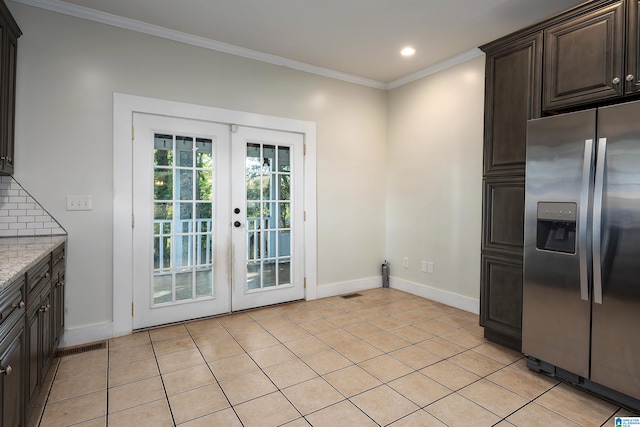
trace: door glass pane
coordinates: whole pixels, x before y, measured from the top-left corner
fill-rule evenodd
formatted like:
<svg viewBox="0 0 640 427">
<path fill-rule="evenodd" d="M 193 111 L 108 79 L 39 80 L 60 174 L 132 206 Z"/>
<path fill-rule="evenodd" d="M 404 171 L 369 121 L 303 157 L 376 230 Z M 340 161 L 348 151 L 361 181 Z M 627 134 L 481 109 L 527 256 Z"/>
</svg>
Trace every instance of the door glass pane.
<svg viewBox="0 0 640 427">
<path fill-rule="evenodd" d="M 290 284 L 291 246 L 291 188 L 290 147 L 253 143 L 247 145 L 246 160 L 247 229 L 247 251 L 246 255 L 247 265 L 247 290 L 270 288 Z"/>
<path fill-rule="evenodd" d="M 167 304 L 214 296 L 213 269 L 213 242 L 215 238 L 213 234 L 213 141 L 209 139 L 157 134 L 154 139 L 154 265 L 153 298 L 154 304 Z"/>
</svg>

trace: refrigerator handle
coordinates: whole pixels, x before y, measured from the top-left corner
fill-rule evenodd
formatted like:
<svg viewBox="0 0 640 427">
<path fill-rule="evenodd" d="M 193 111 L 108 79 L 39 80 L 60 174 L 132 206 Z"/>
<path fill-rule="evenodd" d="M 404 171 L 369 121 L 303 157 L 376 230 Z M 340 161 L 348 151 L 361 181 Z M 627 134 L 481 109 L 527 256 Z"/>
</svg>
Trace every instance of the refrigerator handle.
<svg viewBox="0 0 640 427">
<path fill-rule="evenodd" d="M 596 162 L 596 167 L 593 208 L 593 250 L 593 282 L 594 302 L 598 304 L 602 304 L 602 267 L 601 263 L 602 213 L 602 205 L 606 156 L 607 138 L 600 138 L 598 141 L 598 148 Z"/>
<path fill-rule="evenodd" d="M 589 301 L 588 261 L 587 254 L 587 234 L 588 220 L 589 198 L 590 187 L 593 180 L 593 149 L 594 143 L 593 139 L 586 139 L 585 145 L 581 187 L 579 212 L 578 235 L 579 266 L 580 268 L 580 282 L 581 300 Z"/>
</svg>

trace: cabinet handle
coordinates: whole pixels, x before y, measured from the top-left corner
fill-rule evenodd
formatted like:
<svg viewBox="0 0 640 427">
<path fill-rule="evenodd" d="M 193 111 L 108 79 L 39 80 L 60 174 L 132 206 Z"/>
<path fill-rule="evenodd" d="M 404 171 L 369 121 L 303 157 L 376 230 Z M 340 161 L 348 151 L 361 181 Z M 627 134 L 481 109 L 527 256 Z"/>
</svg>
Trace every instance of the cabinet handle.
<svg viewBox="0 0 640 427">
<path fill-rule="evenodd" d="M 12 371 L 12 368 L 9 364 L 5 369 L 1 369 L 0 367 L 0 374 L 5 374 L 6 376 L 11 375 Z"/>
<path fill-rule="evenodd" d="M 616 85 L 620 83 L 620 79 L 619 77 L 615 77 L 612 81 L 613 84 Z"/>
<path fill-rule="evenodd" d="M 65 284 L 65 282 L 61 280 L 62 281 L 58 281 L 56 285 L 58 287 L 63 287 Z"/>
<path fill-rule="evenodd" d="M 49 278 L 50 275 L 49 272 L 47 272 L 42 276 L 41 277 L 45 278 Z"/>
<path fill-rule="evenodd" d="M 630 74 L 626 76 L 626 81 L 630 82 L 634 80 L 634 75 L 632 74 Z"/>
<path fill-rule="evenodd" d="M 4 160 L 7 158 L 4 156 L 0 156 L 0 160 Z"/>
<path fill-rule="evenodd" d="M 40 312 L 47 312 L 50 308 L 50 304 L 45 305 L 47 306 L 43 306 L 40 308 Z"/>
<path fill-rule="evenodd" d="M 8 157 L 6 158 L 9 163 L 12 163 L 12 158 L 10 157 Z"/>
<path fill-rule="evenodd" d="M 12 305 L 12 308 L 16 308 L 23 309 L 25 308 L 25 302 L 23 301 L 19 301 L 21 302 Z"/>
</svg>

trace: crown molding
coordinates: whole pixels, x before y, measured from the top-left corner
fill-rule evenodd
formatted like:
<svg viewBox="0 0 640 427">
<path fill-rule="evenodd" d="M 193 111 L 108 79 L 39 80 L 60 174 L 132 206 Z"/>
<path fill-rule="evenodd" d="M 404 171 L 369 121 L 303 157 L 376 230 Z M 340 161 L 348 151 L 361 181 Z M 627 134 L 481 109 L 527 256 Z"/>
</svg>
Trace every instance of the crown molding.
<svg viewBox="0 0 640 427">
<path fill-rule="evenodd" d="M 484 54 L 480 49 L 475 48 L 448 59 L 421 70 L 386 84 L 386 89 L 390 90 L 404 85 L 436 73 Z"/>
<path fill-rule="evenodd" d="M 225 53 L 297 70 L 382 90 L 390 90 L 430 75 L 480 55 L 483 53 L 476 48 L 391 82 L 386 83 L 349 74 L 253 50 L 170 29 L 136 20 L 131 19 L 58 0 L 11 0 L 15 2 L 83 19 L 163 38 L 219 52 Z"/>
</svg>

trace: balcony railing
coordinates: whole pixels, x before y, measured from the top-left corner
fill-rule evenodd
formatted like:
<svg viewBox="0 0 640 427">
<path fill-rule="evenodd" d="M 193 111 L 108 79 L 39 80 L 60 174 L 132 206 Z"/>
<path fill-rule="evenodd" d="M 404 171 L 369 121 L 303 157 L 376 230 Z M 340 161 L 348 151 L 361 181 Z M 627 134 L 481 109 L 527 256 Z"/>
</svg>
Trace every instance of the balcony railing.
<svg viewBox="0 0 640 427">
<path fill-rule="evenodd" d="M 161 273 L 169 270 L 190 267 L 212 265 L 212 219 L 199 219 L 195 220 L 187 219 L 185 220 L 154 220 L 154 229 L 160 232 L 154 235 L 155 240 L 154 255 L 154 269 L 156 273 Z M 269 225 L 269 218 L 262 218 L 262 225 L 260 218 L 251 217 L 247 219 L 246 247 L 248 260 L 261 260 L 263 251 L 267 254 L 273 254 L 271 247 L 276 244 L 270 239 L 266 239 L 264 249 L 260 246 L 261 235 Z"/>
</svg>

